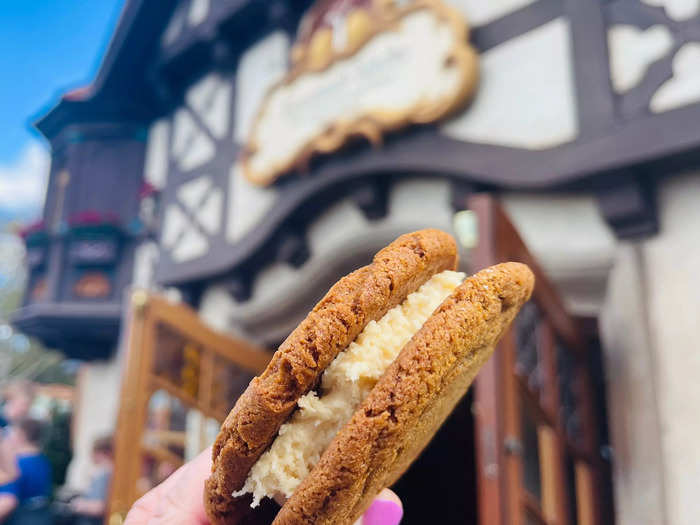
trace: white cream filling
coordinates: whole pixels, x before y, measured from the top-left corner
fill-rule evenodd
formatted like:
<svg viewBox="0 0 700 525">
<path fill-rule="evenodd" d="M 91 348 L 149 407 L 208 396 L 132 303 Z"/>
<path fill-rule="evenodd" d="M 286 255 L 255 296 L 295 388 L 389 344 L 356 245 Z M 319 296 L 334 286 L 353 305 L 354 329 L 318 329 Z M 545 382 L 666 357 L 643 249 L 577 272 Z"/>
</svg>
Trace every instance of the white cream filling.
<svg viewBox="0 0 700 525">
<path fill-rule="evenodd" d="M 310 472 L 319 460 L 321 455 L 340 429 L 350 418 L 403 347 L 439 306 L 466 277 L 462 272 L 445 271 L 434 276 L 400 304 L 389 311 L 378 321 L 371 321 L 352 343 L 336 357 L 323 373 L 319 394 L 312 391 L 299 399 L 297 408 L 288 422 L 282 425 L 274 442 L 253 466 L 241 490 L 234 492 L 233 497 L 251 493 L 253 497 L 252 507 L 256 507 L 264 496 L 279 499 L 289 498 L 299 484 Z"/>
</svg>

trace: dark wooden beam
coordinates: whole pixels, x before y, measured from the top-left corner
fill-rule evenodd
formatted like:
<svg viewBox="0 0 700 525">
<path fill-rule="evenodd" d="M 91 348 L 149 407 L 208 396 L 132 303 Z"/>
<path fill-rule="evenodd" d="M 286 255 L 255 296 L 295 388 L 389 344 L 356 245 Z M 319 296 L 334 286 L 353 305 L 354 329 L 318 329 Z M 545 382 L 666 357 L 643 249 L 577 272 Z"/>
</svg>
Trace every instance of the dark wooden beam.
<svg viewBox="0 0 700 525">
<path fill-rule="evenodd" d="M 350 192 L 349 197 L 360 209 L 368 220 L 377 220 L 385 217 L 388 211 L 389 182 L 387 178 L 374 178 L 373 180 L 361 185 L 356 189 Z"/>
<path fill-rule="evenodd" d="M 255 276 L 253 272 L 247 272 L 242 269 L 231 276 L 228 286 L 228 291 L 235 300 L 239 302 L 244 302 L 251 298 L 252 290 L 252 282 Z"/>
<path fill-rule="evenodd" d="M 653 181 L 633 174 L 624 174 L 613 177 L 611 181 L 596 189 L 596 198 L 601 212 L 605 220 L 613 229 L 617 237 L 622 239 L 635 238 L 655 234 L 659 229 Z"/>
<path fill-rule="evenodd" d="M 574 74 L 576 85 L 576 93 L 578 108 L 579 132 L 581 137 L 590 137 L 612 127 L 615 119 L 615 103 L 609 73 L 609 66 L 607 42 L 607 29 L 604 21 L 601 0 L 564 0 L 565 10 L 571 26 Z"/>
<path fill-rule="evenodd" d="M 276 244 L 275 260 L 289 264 L 296 268 L 301 267 L 308 259 L 310 255 L 310 251 L 303 232 L 286 231 L 280 236 L 279 240 Z"/>
<path fill-rule="evenodd" d="M 475 185 L 466 181 L 454 180 L 450 184 L 450 203 L 452 208 L 455 212 L 468 209 L 468 198 L 478 191 Z"/>
<path fill-rule="evenodd" d="M 482 26 L 473 29 L 471 33 L 471 40 L 479 51 L 483 53 L 511 39 L 526 33 L 562 15 L 564 11 L 561 0 L 540 0 L 532 4 L 528 5 Z"/>
<path fill-rule="evenodd" d="M 625 118 L 630 119 L 640 114 L 647 114 L 649 111 L 649 104 L 653 95 L 661 86 L 665 82 L 673 76 L 672 65 L 672 59 L 679 46 L 675 45 L 673 50 L 667 56 L 652 64 L 646 71 L 642 81 L 620 97 L 620 114 Z"/>
</svg>

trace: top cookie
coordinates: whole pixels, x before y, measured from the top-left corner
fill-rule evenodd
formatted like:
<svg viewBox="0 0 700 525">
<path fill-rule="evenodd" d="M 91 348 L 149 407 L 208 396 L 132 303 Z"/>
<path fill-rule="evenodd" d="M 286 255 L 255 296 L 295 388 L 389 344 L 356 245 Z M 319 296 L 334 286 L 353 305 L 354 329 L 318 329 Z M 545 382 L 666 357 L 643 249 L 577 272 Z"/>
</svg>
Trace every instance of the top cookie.
<svg viewBox="0 0 700 525">
<path fill-rule="evenodd" d="M 401 302 L 436 273 L 457 267 L 457 248 L 451 236 L 438 230 L 429 229 L 403 235 L 376 254 L 371 264 L 359 269 L 338 281 L 277 350 L 265 371 L 253 380 L 239 399 L 223 424 L 212 451 L 213 462 L 212 473 L 205 486 L 205 507 L 211 523 L 237 523 L 254 520 L 249 508 L 249 498 L 233 498 L 231 493 L 241 488 L 251 467 L 274 439 L 279 429 L 295 408 L 297 400 L 315 386 L 324 370 L 341 350 L 347 347 L 370 321 L 379 319 L 389 310 Z"/>
</svg>

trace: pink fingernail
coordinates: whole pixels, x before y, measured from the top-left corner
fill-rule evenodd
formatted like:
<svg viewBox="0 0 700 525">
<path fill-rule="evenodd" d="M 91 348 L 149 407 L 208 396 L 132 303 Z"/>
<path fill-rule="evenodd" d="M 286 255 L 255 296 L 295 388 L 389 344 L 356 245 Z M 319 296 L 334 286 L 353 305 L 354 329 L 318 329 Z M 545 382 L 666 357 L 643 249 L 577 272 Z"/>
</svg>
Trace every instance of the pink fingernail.
<svg viewBox="0 0 700 525">
<path fill-rule="evenodd" d="M 363 525 L 397 525 L 400 523 L 403 513 L 403 511 L 400 505 L 393 501 L 376 499 L 367 510 L 363 516 Z"/>
</svg>

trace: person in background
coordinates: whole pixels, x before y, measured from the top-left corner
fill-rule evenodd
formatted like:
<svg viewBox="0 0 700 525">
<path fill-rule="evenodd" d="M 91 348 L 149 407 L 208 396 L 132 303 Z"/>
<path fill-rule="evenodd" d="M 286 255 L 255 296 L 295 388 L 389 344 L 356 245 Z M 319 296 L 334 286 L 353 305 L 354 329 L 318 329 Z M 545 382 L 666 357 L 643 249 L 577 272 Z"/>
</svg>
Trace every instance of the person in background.
<svg viewBox="0 0 700 525">
<path fill-rule="evenodd" d="M 6 424 L 0 432 L 0 485 L 8 483 L 17 477 L 16 452 L 13 447 L 17 441 L 13 435 L 18 422 L 28 417 L 29 411 L 33 403 L 35 394 L 33 385 L 27 381 L 15 381 L 7 386 L 4 392 L 3 418 Z"/>
<path fill-rule="evenodd" d="M 0 523 L 7 525 L 47 525 L 51 523 L 49 508 L 49 499 L 51 492 L 51 467 L 46 457 L 41 453 L 40 446 L 42 431 L 42 423 L 36 420 L 28 418 L 13 422 L 12 434 L 6 438 L 11 448 L 15 453 L 13 473 L 11 480 L 0 486 Z"/>
<path fill-rule="evenodd" d="M 94 471 L 88 488 L 84 494 L 71 501 L 71 508 L 77 517 L 76 523 L 80 525 L 97 525 L 103 522 L 108 498 L 111 478 L 113 470 L 113 445 L 111 437 L 104 437 L 94 441 L 92 452 L 92 458 L 94 465 Z"/>
</svg>

